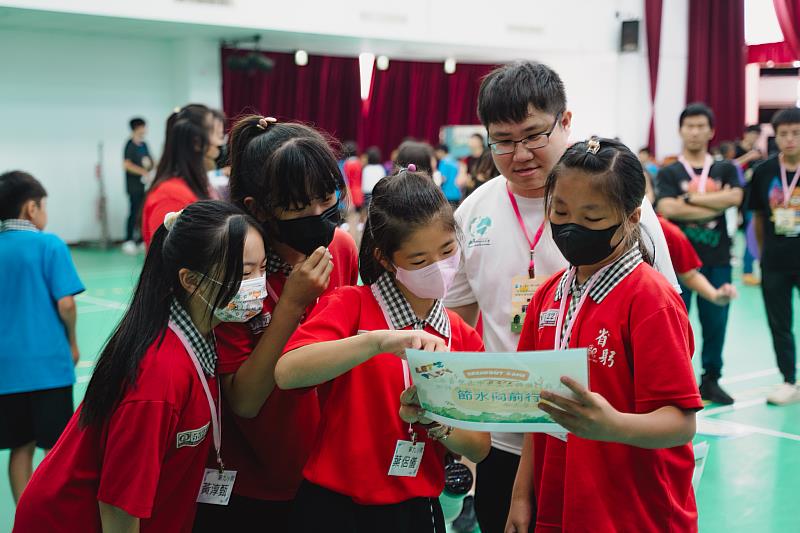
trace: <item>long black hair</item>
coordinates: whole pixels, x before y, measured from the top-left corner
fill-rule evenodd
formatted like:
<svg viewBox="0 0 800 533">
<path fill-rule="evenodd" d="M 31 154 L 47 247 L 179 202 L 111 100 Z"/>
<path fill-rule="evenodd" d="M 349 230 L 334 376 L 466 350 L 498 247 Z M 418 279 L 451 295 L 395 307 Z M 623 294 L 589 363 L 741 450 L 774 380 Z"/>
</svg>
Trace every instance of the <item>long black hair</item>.
<svg viewBox="0 0 800 533">
<path fill-rule="evenodd" d="M 171 178 L 177 177 L 181 178 L 199 199 L 209 199 L 209 183 L 207 173 L 204 166 L 204 158 L 209 145 L 209 132 L 207 128 L 188 118 L 179 118 L 172 125 L 167 135 L 168 140 L 165 144 L 165 151 L 162 156 L 151 192 L 160 183 Z"/>
<path fill-rule="evenodd" d="M 550 214 L 552 195 L 558 178 L 567 169 L 577 170 L 589 176 L 594 186 L 600 190 L 614 210 L 622 219 L 628 236 L 625 245 L 626 249 L 638 244 L 644 260 L 652 265 L 654 260 L 642 238 L 641 225 L 629 228 L 628 218 L 642 203 L 646 193 L 646 180 L 643 167 L 637 156 L 624 144 L 616 140 L 594 137 L 591 141 L 577 142 L 567 150 L 548 176 L 545 187 L 545 213 Z M 589 145 L 594 142 L 600 143 L 596 154 L 589 150 Z"/>
<path fill-rule="evenodd" d="M 210 301 L 215 309 L 223 307 L 237 294 L 242 278 L 244 244 L 249 227 L 257 228 L 255 221 L 235 206 L 221 201 L 202 201 L 190 205 L 183 210 L 171 229 L 167 230 L 163 224 L 158 228 L 150 245 L 138 283 L 128 309 L 100 355 L 85 395 L 80 421 L 82 425 L 102 425 L 109 417 L 124 391 L 135 386 L 141 360 L 151 346 L 162 339 L 168 325 L 171 303 L 174 297 L 185 308 L 190 297 L 179 281 L 179 270 L 187 269 L 198 274 L 198 290 L 203 287 L 205 294 L 216 294 Z M 212 321 L 213 309 L 209 308 L 204 320 Z"/>
<path fill-rule="evenodd" d="M 381 179 L 375 186 L 365 225 L 359 252 L 359 269 L 362 282 L 368 285 L 374 283 L 386 271 L 375 256 L 375 249 L 379 250 L 381 256 L 390 259 L 412 233 L 418 229 L 438 221 L 457 233 L 456 225 L 452 208 L 440 189 L 427 174 L 402 170 L 397 174 Z"/>
<path fill-rule="evenodd" d="M 345 190 L 345 184 L 332 145 L 334 141 L 311 127 L 295 123 L 273 123 L 262 129 L 259 124 L 263 117 L 256 115 L 241 117 L 230 131 L 229 147 L 231 170 L 230 182 L 231 200 L 244 208 L 244 199 L 252 196 L 263 218 L 274 221 L 276 209 L 304 208 L 313 201 L 323 200 L 336 193 Z"/>
</svg>

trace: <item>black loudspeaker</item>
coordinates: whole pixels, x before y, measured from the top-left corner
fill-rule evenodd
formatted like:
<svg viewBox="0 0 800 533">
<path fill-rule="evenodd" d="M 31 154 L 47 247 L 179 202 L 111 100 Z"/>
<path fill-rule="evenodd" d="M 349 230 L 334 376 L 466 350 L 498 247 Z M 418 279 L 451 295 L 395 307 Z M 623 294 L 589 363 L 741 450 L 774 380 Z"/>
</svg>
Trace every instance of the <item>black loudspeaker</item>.
<svg viewBox="0 0 800 533">
<path fill-rule="evenodd" d="M 620 44 L 620 52 L 637 52 L 639 49 L 639 34 L 640 20 L 627 20 L 622 22 Z"/>
</svg>

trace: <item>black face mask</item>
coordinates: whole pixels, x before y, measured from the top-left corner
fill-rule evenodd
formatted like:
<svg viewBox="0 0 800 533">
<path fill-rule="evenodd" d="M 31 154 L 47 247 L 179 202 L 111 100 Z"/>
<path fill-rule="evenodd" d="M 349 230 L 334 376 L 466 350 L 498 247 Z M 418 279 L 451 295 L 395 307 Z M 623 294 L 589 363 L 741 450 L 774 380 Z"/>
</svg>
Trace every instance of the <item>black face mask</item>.
<svg viewBox="0 0 800 533">
<path fill-rule="evenodd" d="M 334 232 L 341 219 L 337 203 L 319 215 L 315 215 L 289 220 L 277 220 L 275 224 L 277 231 L 277 240 L 308 256 L 321 246 L 326 247 L 330 244 L 334 236 Z"/>
<path fill-rule="evenodd" d="M 551 224 L 554 241 L 563 255 L 572 266 L 592 265 L 600 262 L 612 254 L 622 241 L 613 246 L 609 242 L 621 224 L 618 224 L 604 230 L 593 230 L 575 223 L 563 224 Z"/>
</svg>

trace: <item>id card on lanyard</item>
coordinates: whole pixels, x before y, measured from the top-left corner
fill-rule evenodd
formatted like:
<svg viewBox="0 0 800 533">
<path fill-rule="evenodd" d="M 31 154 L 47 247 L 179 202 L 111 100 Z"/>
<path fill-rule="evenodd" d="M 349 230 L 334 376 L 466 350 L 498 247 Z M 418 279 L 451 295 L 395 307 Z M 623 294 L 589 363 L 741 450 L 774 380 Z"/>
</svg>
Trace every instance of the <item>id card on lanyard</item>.
<svg viewBox="0 0 800 533">
<path fill-rule="evenodd" d="M 417 437 L 412 425 L 408 425 L 408 433 L 411 440 L 398 439 L 389 468 L 388 476 L 416 477 L 421 463 L 425 445 L 425 442 L 417 442 Z M 382 312 L 389 329 L 395 330 L 385 302 L 376 285 L 371 285 L 371 291 Z M 407 361 L 403 358 L 402 362 L 404 385 L 404 390 L 411 386 L 410 371 Z M 448 349 L 450 349 L 452 340 L 452 330 L 448 341 Z"/>
<path fill-rule="evenodd" d="M 207 379 L 191 344 L 181 330 L 174 322 L 170 321 L 168 326 L 176 335 L 186 350 L 195 367 L 210 408 L 213 440 L 218 468 L 214 469 L 206 468 L 196 502 L 220 505 L 228 505 L 237 473 L 237 471 L 225 470 L 221 457 L 221 408 L 214 400 L 211 394 Z M 219 381 L 217 383 L 219 396 Z"/>
<path fill-rule="evenodd" d="M 691 179 L 691 184 L 695 185 L 697 192 L 702 194 L 706 192 L 707 188 L 707 183 L 711 167 L 713 163 L 713 158 L 710 154 L 706 154 L 703 168 L 701 173 L 698 177 L 694 169 L 682 154 L 678 158 Z"/>
<path fill-rule="evenodd" d="M 780 162 L 781 183 L 783 194 L 783 205 L 780 207 L 775 207 L 773 211 L 775 234 L 783 236 L 797 236 L 800 232 L 800 217 L 798 217 L 798 210 L 800 206 L 792 205 L 792 198 L 800 177 L 800 166 L 796 169 L 791 183 L 788 182 L 787 175 L 787 171 L 781 155 Z"/>
<path fill-rule="evenodd" d="M 511 307 L 510 328 L 513 333 L 521 333 L 528 307 L 534 296 L 535 292 L 544 282 L 546 278 L 536 276 L 534 256 L 535 250 L 544 232 L 545 220 L 541 223 L 533 239 L 530 238 L 519 208 L 517 200 L 506 184 L 509 199 L 517 219 L 520 228 L 529 246 L 530 255 L 528 267 L 528 276 L 520 275 L 512 278 L 511 291 Z"/>
</svg>

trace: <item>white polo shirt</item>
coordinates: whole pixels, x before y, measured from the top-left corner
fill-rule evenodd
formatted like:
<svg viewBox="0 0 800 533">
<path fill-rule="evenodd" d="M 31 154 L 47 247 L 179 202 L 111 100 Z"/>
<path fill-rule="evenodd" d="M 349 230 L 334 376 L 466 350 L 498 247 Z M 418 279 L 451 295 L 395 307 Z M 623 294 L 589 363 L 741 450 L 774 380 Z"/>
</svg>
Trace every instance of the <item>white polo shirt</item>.
<svg viewBox="0 0 800 533">
<path fill-rule="evenodd" d="M 445 299 L 446 306 L 451 308 L 477 303 L 482 314 L 484 344 L 488 352 L 516 352 L 520 334 L 510 331 L 512 278 L 527 274 L 530 256 L 529 245 L 520 227 L 507 193 L 507 179 L 500 175 L 481 186 L 464 201 L 454 214 L 462 233 L 462 259 L 458 273 Z M 644 240 L 650 252 L 655 254 L 655 266 L 679 292 L 680 288 L 674 272 L 664 236 L 652 207 L 645 198 L 643 202 L 641 223 Z M 569 266 L 553 240 L 551 228 L 548 223 L 534 252 L 536 276 L 549 277 Z M 545 218 L 543 198 L 530 199 L 515 195 L 528 235 L 533 237 Z M 517 454 L 521 454 L 522 434 L 496 434 L 492 435 L 492 445 L 501 450 Z"/>
</svg>

